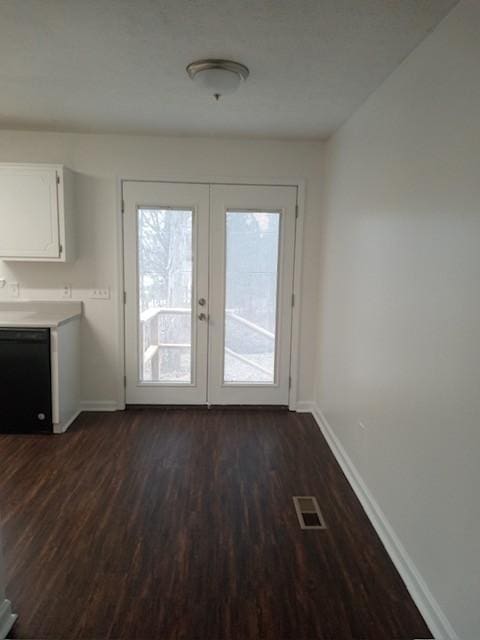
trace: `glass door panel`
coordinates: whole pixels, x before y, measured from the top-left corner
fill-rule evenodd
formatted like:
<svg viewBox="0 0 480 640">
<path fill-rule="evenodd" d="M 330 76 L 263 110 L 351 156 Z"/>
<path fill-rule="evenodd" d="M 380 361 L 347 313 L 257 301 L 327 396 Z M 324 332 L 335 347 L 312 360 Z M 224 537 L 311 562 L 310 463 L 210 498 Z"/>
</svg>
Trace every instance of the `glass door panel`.
<svg viewBox="0 0 480 640">
<path fill-rule="evenodd" d="M 144 383 L 192 383 L 192 312 L 193 254 L 193 210 L 139 208 L 138 213 L 138 248 L 139 334 L 139 380 Z"/>
<path fill-rule="evenodd" d="M 280 212 L 254 212 L 226 211 L 226 232 L 225 307 L 224 370 L 223 379 L 224 383 L 273 384 L 275 380 L 278 264 L 280 229 Z"/>
</svg>

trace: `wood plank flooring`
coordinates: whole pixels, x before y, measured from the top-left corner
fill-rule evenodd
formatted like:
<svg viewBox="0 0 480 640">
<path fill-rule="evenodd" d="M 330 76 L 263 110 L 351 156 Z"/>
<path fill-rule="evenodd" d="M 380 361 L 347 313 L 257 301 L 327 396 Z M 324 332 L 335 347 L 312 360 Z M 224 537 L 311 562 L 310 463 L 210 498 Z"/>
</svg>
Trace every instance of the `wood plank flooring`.
<svg viewBox="0 0 480 640">
<path fill-rule="evenodd" d="M 0 435 L 0 515 L 10 598 L 19 617 L 11 637 L 29 639 L 242 640 L 265 639 L 386 640 L 432 637 L 311 416 L 283 411 L 230 410 L 147 410 L 82 414 L 66 434 L 58 436 Z M 328 529 L 301 531 L 292 501 L 293 495 L 316 495 Z"/>
</svg>

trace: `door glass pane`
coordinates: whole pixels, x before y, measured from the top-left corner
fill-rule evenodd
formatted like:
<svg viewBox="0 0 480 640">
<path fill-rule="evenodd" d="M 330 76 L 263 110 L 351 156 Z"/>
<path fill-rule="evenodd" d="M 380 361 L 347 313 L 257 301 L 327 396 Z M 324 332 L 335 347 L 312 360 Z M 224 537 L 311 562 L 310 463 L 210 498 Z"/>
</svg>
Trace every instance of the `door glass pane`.
<svg viewBox="0 0 480 640">
<path fill-rule="evenodd" d="M 142 208 L 138 210 L 138 242 L 139 340 L 139 378 L 141 382 L 192 383 L 192 356 L 191 352 L 192 316 L 192 241 L 193 211 L 180 209 Z"/>
<path fill-rule="evenodd" d="M 226 278 L 225 311 L 224 377 L 225 383 L 275 383 L 275 358 L 277 303 L 278 258 L 279 246 L 280 212 L 255 212 L 227 211 L 226 216 Z"/>
</svg>

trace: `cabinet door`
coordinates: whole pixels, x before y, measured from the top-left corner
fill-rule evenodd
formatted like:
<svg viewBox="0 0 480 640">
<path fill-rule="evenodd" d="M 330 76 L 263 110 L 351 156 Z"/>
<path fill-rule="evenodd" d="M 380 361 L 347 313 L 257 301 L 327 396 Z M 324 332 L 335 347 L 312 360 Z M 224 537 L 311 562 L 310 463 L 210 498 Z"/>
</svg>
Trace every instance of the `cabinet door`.
<svg viewBox="0 0 480 640">
<path fill-rule="evenodd" d="M 12 167 L 0 167 L 0 257 L 11 258 L 55 258 L 60 256 L 59 235 L 59 211 L 57 189 L 57 171 L 51 167 Z"/>
</svg>

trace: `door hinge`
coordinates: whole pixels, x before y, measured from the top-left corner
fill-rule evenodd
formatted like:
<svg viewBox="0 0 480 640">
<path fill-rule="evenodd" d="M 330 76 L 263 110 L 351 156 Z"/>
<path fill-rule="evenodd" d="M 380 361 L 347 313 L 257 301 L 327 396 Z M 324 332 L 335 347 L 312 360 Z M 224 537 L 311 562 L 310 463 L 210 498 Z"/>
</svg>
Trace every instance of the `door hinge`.
<svg viewBox="0 0 480 640">
<path fill-rule="evenodd" d="M 291 300 L 291 306 L 294 307 L 295 303 L 295 295 L 296 294 L 292 293 Z"/>
<path fill-rule="evenodd" d="M 290 375 L 289 377 L 289 389 L 291 389 L 292 385 L 292 379 Z"/>
<path fill-rule="evenodd" d="M 125 210 L 125 204 L 123 198 L 121 201 L 121 213 L 124 214 Z"/>
<path fill-rule="evenodd" d="M 124 388 L 126 388 L 127 384 L 127 379 L 126 375 L 124 375 L 123 380 L 124 384 Z"/>
<path fill-rule="evenodd" d="M 60 177 L 57 173 L 56 175 L 56 184 L 59 185 L 60 183 Z"/>
<path fill-rule="evenodd" d="M 124 304 L 126 304 L 127 296 L 127 294 L 125 290 L 123 293 L 123 300 Z"/>
<path fill-rule="evenodd" d="M 299 208 L 297 203 L 295 206 L 295 218 L 298 218 L 299 212 Z"/>
<path fill-rule="evenodd" d="M 63 252 L 63 246 L 61 243 L 59 246 L 59 253 L 62 254 Z"/>
</svg>

